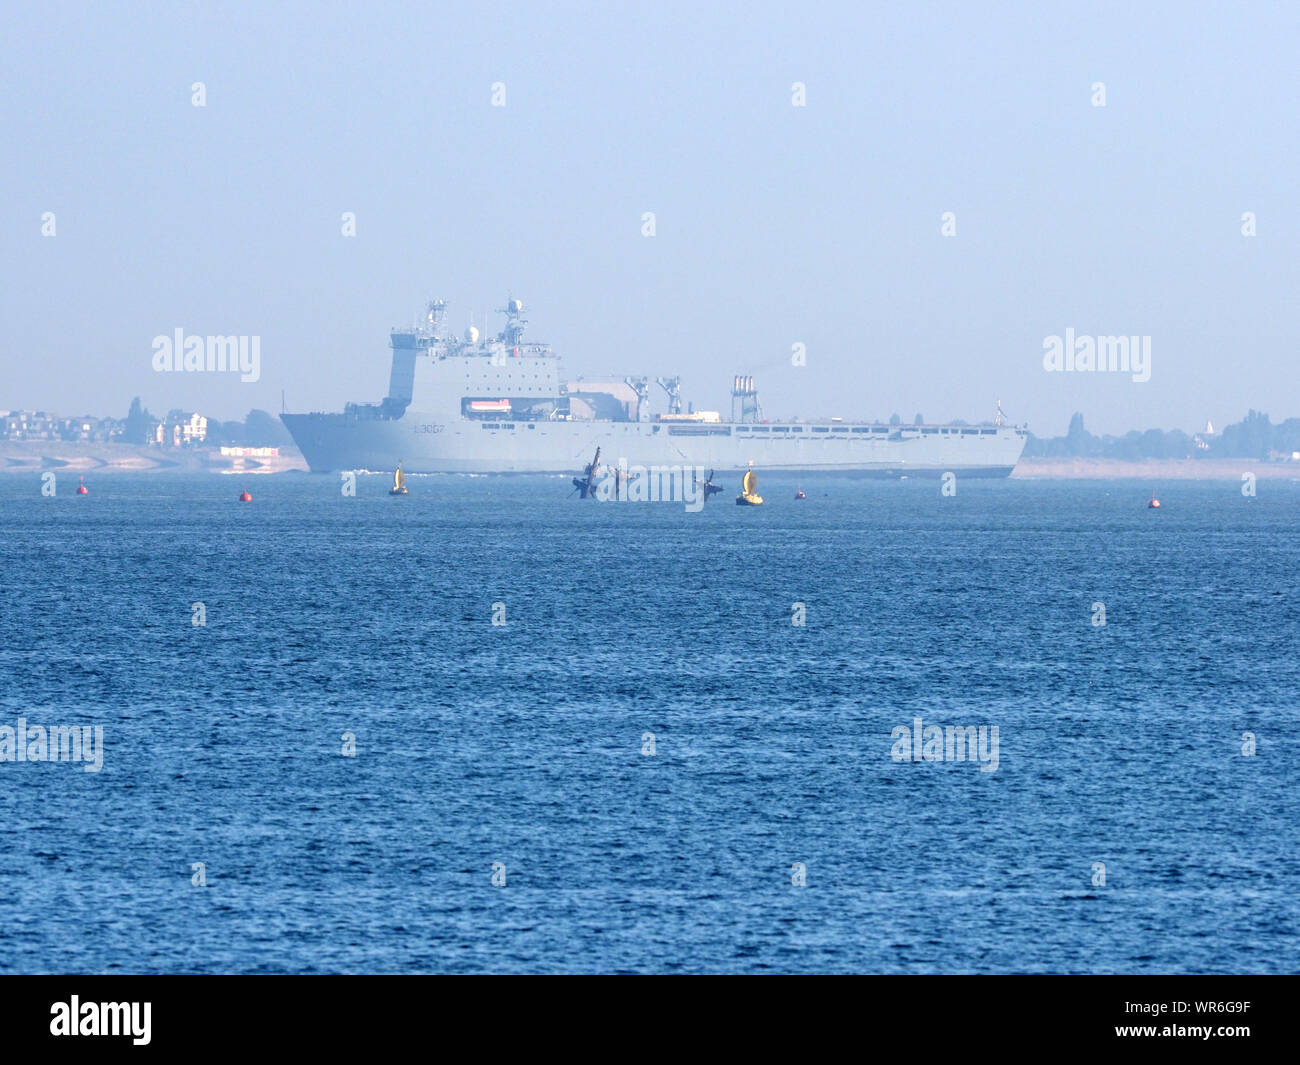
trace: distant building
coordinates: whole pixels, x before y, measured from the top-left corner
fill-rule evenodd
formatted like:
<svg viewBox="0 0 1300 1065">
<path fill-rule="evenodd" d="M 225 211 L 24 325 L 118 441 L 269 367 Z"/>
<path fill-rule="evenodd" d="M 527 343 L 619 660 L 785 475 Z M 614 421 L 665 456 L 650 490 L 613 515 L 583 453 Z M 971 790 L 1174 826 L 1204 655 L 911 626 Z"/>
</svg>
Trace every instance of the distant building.
<svg viewBox="0 0 1300 1065">
<path fill-rule="evenodd" d="M 43 411 L 10 411 L 4 416 L 2 437 L 7 440 L 25 441 L 56 440 L 61 438 L 61 427 L 58 420 Z"/>
<path fill-rule="evenodd" d="M 205 440 L 207 431 L 207 418 L 195 412 L 191 412 L 181 424 L 183 443 L 200 443 Z"/>
<path fill-rule="evenodd" d="M 221 446 L 220 455 L 230 457 L 279 457 L 279 447 L 253 447 L 231 446 Z"/>
<path fill-rule="evenodd" d="M 159 445 L 175 447 L 192 446 L 205 440 L 207 432 L 207 418 L 195 412 L 188 412 L 180 410 L 171 410 L 163 421 L 156 426 L 152 435 L 153 442 Z"/>
<path fill-rule="evenodd" d="M 0 438 L 7 440 L 17 440 L 25 438 L 26 412 L 16 411 L 5 411 L 0 422 Z"/>
<path fill-rule="evenodd" d="M 1211 444 L 1211 439 L 1214 435 L 1214 429 L 1211 421 L 1208 418 L 1206 424 L 1204 431 L 1193 435 L 1193 443 L 1196 449 L 1202 451 L 1206 451 L 1210 450 Z"/>
<path fill-rule="evenodd" d="M 66 442 L 78 442 L 89 441 L 93 439 L 97 423 L 88 416 L 78 418 L 65 418 L 57 421 L 59 438 Z"/>
<path fill-rule="evenodd" d="M 98 418 L 88 415 L 76 417 L 59 417 L 40 411 L 9 410 L 0 413 L 0 440 L 22 441 L 110 442 L 121 438 L 125 422 L 111 418 Z"/>
<path fill-rule="evenodd" d="M 120 442 L 125 430 L 125 419 L 110 418 L 99 419 L 98 432 L 95 439 L 101 442 Z"/>
</svg>

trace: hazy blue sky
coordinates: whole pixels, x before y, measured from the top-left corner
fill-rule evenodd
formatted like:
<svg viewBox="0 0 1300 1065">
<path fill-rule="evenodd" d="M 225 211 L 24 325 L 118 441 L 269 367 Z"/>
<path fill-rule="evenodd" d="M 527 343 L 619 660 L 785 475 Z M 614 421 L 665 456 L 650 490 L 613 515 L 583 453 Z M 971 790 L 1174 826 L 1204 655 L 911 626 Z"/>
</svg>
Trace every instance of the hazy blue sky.
<svg viewBox="0 0 1300 1065">
<path fill-rule="evenodd" d="M 121 415 L 136 393 L 157 413 L 177 405 L 228 418 L 252 408 L 328 409 L 384 395 L 388 371 L 387 329 L 439 294 L 460 328 L 516 295 L 529 307 L 530 337 L 555 343 L 569 373 L 680 373 L 696 407 L 724 409 L 732 373 L 755 371 L 768 414 L 985 419 L 996 401 L 1041 435 L 1062 432 L 1075 409 L 1099 432 L 1236 421 L 1250 406 L 1300 416 L 1297 327 L 1300 286 L 1300 4 L 718 4 L 371 4 L 5 5 L 0 18 L 0 196 L 5 238 L 0 270 L 0 406 Z M 180 327 L 189 333 L 261 336 L 261 381 L 152 371 L 152 339 Z M 1044 372 L 1043 340 L 1065 332 L 1152 336 L 1152 380 Z M 957 236 L 940 236 L 942 212 L 956 212 Z M 341 236 L 342 212 L 356 212 L 357 237 Z M 191 106 L 191 83 L 205 82 L 207 107 Z M 807 345 L 807 367 L 789 365 L 794 342 Z M 807 84 L 807 107 L 791 106 L 793 82 Z M 491 85 L 506 83 L 506 107 L 491 107 Z M 1241 235 L 1243 212 L 1256 213 L 1258 236 Z M 657 236 L 641 236 L 644 211 L 656 212 Z M 57 236 L 41 236 L 42 213 L 55 212 Z M 1092 83 L 1101 81 L 1107 106 L 1091 106 Z"/>
</svg>

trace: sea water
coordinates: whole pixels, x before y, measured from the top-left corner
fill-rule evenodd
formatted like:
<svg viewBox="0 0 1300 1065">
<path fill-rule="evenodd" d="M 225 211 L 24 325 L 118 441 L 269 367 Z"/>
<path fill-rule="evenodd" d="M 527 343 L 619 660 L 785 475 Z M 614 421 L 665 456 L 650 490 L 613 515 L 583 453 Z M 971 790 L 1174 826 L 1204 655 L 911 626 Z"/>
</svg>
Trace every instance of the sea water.
<svg viewBox="0 0 1300 1065">
<path fill-rule="evenodd" d="M 0 970 L 11 972 L 569 972 L 1275 972 L 1296 970 L 1300 905 L 1300 483 L 1262 479 L 1253 498 L 1233 482 L 1169 482 L 1152 511 L 1145 482 L 963 481 L 947 496 L 938 482 L 819 478 L 759 477 L 763 508 L 735 507 L 738 476 L 698 514 L 678 504 L 578 501 L 562 477 L 409 477 L 409 496 L 389 497 L 390 476 L 359 477 L 355 497 L 326 475 L 230 476 L 94 475 L 83 498 L 64 474 L 52 499 L 34 475 L 0 475 L 0 748 L 8 726 L 14 758 L 0 762 Z M 15 757 L 19 719 L 25 728 L 102 728 L 102 761 Z M 946 748 L 950 732 L 984 728 L 985 743 L 960 760 Z"/>
</svg>

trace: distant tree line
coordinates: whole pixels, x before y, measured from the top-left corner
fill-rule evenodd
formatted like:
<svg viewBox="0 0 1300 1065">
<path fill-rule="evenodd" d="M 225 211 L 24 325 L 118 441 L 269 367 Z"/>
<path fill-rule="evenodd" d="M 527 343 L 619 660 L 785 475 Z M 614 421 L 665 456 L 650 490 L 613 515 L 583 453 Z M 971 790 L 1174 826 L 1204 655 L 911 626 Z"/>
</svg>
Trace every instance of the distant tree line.
<svg viewBox="0 0 1300 1065">
<path fill-rule="evenodd" d="M 1179 430 L 1135 430 L 1121 436 L 1106 435 L 1097 436 L 1085 430 L 1083 414 L 1074 413 L 1065 436 L 1050 438 L 1030 436 L 1024 453 L 1026 457 L 1068 457 L 1126 459 L 1169 458 L 1173 459 L 1238 458 L 1268 459 L 1272 453 L 1290 454 L 1300 450 L 1300 418 L 1292 418 L 1273 426 L 1267 413 L 1251 410 L 1242 421 L 1228 426 L 1218 434 L 1192 436 Z"/>
<path fill-rule="evenodd" d="M 207 425 L 207 435 L 205 443 L 213 445 L 264 447 L 277 447 L 292 444 L 292 438 L 279 418 L 261 409 L 252 409 L 243 421 L 234 420 L 222 422 L 209 419 Z"/>
</svg>

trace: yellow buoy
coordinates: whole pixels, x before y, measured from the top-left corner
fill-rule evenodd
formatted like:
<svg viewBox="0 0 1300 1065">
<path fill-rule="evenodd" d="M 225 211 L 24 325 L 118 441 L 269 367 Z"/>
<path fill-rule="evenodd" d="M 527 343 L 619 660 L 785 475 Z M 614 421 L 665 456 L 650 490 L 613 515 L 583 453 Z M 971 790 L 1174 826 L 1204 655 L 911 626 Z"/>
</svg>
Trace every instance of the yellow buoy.
<svg viewBox="0 0 1300 1065">
<path fill-rule="evenodd" d="M 736 499 L 737 505 L 760 506 L 763 502 L 763 498 L 756 493 L 756 475 L 753 470 L 751 461 L 750 468 L 743 477 L 742 492 Z"/>
</svg>

